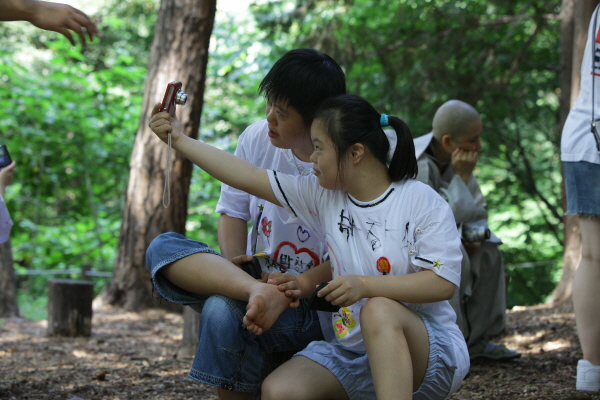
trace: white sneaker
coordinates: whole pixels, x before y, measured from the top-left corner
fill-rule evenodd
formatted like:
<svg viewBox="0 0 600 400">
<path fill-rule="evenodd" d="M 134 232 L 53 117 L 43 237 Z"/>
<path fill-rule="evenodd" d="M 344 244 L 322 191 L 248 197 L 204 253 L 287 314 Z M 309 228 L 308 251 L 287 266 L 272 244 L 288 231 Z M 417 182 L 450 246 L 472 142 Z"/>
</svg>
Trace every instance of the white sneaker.
<svg viewBox="0 0 600 400">
<path fill-rule="evenodd" d="M 586 360 L 582 359 L 578 361 L 577 368 L 577 374 L 576 389 L 582 391 L 600 391 L 600 365 L 595 365 Z"/>
</svg>

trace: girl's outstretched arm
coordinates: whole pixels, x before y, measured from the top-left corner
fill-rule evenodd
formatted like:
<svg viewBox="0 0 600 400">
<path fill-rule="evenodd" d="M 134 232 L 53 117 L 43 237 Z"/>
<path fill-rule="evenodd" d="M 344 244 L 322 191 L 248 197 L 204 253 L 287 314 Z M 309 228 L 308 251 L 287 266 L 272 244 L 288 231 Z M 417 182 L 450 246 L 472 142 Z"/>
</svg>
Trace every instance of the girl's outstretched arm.
<svg viewBox="0 0 600 400">
<path fill-rule="evenodd" d="M 153 132 L 164 142 L 168 143 L 168 133 L 171 132 L 171 140 L 173 148 L 218 180 L 228 185 L 280 206 L 279 202 L 274 194 L 269 181 L 267 170 L 259 168 L 236 156 L 182 134 L 179 121 L 166 112 L 158 112 L 161 104 L 157 104 L 153 109 L 149 125 Z"/>
</svg>

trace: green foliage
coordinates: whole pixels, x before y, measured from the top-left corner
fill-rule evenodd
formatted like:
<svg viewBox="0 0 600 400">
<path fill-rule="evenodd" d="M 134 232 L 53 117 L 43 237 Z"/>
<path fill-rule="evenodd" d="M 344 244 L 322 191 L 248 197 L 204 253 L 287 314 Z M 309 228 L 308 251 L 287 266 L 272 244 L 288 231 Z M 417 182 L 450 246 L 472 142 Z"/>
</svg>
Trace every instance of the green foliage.
<svg viewBox="0 0 600 400">
<path fill-rule="evenodd" d="M 279 54 L 290 47 L 314 47 L 334 57 L 345 69 L 349 91 L 367 98 L 382 112 L 398 116 L 406 120 L 415 136 L 429 132 L 435 110 L 445 101 L 456 98 L 474 105 L 482 115 L 484 123 L 483 146 L 477 173 L 487 199 L 491 227 L 505 242 L 503 249 L 506 263 L 512 265 L 531 261 L 560 260 L 562 253 L 562 239 L 559 140 L 556 130 L 558 108 L 560 28 L 558 17 L 560 1 L 490 1 L 410 0 L 394 1 L 348 0 L 327 1 L 299 0 L 261 3 L 252 7 L 257 19 Z M 521 304 L 541 302 L 556 284 L 560 263 L 552 267 L 520 269 L 519 273 L 526 285 L 538 289 L 517 294 L 511 288 L 510 297 Z"/>
<path fill-rule="evenodd" d="M 292 47 L 315 47 L 333 56 L 346 71 L 349 91 L 371 100 L 379 111 L 405 118 L 416 137 L 430 130 L 433 113 L 444 101 L 456 97 L 475 105 L 484 117 L 484 149 L 477 173 L 488 201 L 491 228 L 504 240 L 503 250 L 508 270 L 513 279 L 509 289 L 510 305 L 539 303 L 552 289 L 560 273 L 560 262 L 543 267 L 517 268 L 520 263 L 561 259 L 562 235 L 560 200 L 559 141 L 557 132 L 559 32 L 559 1 L 522 0 L 500 1 L 399 0 L 297 0 L 293 1 L 262 1 L 252 5 L 253 16 L 217 14 L 210 51 L 200 138 L 232 151 L 242 129 L 264 116 L 264 100 L 257 96 L 258 84 L 273 62 Z M 36 269 L 77 269 L 86 264 L 99 271 L 110 272 L 114 261 L 134 135 L 140 122 L 141 101 L 159 0 L 108 1 L 96 15 L 101 37 L 84 49 L 72 47 L 64 37 L 20 23 L 0 23 L 0 50 L 0 105 L 5 112 L 0 118 L 0 137 L 18 163 L 14 184 L 8 188 L 7 199 L 15 224 L 11 238 L 18 272 Z M 195 168 L 190 192 L 187 236 L 216 246 L 217 215 L 213 213 L 221 184 Z M 24 279 L 19 296 L 21 306 L 45 293 L 46 275 Z M 107 279 L 95 278 L 95 291 L 101 290 Z"/>
<path fill-rule="evenodd" d="M 159 1 L 140 0 L 123 2 L 110 0 L 94 17 L 100 30 L 99 37 L 85 48 L 74 47 L 62 36 L 20 23 L 0 25 L 0 33 L 13 39 L 0 42 L 0 81 L 9 83 L 0 85 L 0 104 L 9 112 L 0 117 L 0 136 L 18 164 L 13 184 L 7 190 L 7 201 L 15 225 L 11 234 L 16 271 L 20 275 L 32 270 L 78 270 L 87 264 L 99 272 L 110 273 L 115 259 L 129 169 L 129 159 L 140 118 L 142 98 Z M 227 149 L 233 149 L 240 132 L 249 122 L 260 119 L 264 113 L 264 101 L 257 96 L 257 87 L 269 64 L 253 62 L 264 57 L 266 50 L 256 44 L 256 33 L 250 21 L 219 14 L 213 36 L 201 130 L 202 138 Z M 220 183 L 196 168 L 193 176 L 189 202 L 188 236 L 217 246 L 216 230 L 218 217 L 213 211 L 220 192 Z M 19 299 L 44 298 L 46 291 L 46 282 L 52 275 L 20 276 Z M 107 277 L 93 277 L 95 292 L 99 293 L 108 281 Z M 57 277 L 79 279 L 78 273 Z M 21 309 L 25 311 L 29 308 L 21 302 Z"/>
<path fill-rule="evenodd" d="M 47 319 L 47 297 L 43 296 L 37 296 L 25 289 L 20 291 L 17 296 L 17 301 L 20 313 L 22 314 L 22 316 L 31 320 L 36 321 Z"/>
<path fill-rule="evenodd" d="M 149 33 L 155 18 L 139 12 L 141 7 L 155 17 L 157 4 L 147 2 L 127 3 L 131 9 L 123 10 L 123 4 L 108 5 L 102 10 L 111 17 L 101 19 L 99 39 L 89 44 L 86 49 L 72 47 L 64 37 L 36 29 L 24 24 L 7 28 L 13 31 L 14 41 L 5 40 L 0 43 L 0 78 L 9 84 L 0 87 L 0 105 L 7 111 L 0 119 L 0 135 L 18 164 L 13 185 L 8 188 L 7 199 L 15 225 L 12 232 L 13 254 L 19 273 L 32 269 L 78 269 L 83 265 L 89 265 L 98 272 L 110 272 L 115 255 L 123 201 L 134 135 L 138 124 L 151 37 Z M 28 278 L 21 285 L 33 298 L 45 292 L 47 275 Z M 106 280 L 95 278 L 95 291 L 100 292 Z"/>
</svg>

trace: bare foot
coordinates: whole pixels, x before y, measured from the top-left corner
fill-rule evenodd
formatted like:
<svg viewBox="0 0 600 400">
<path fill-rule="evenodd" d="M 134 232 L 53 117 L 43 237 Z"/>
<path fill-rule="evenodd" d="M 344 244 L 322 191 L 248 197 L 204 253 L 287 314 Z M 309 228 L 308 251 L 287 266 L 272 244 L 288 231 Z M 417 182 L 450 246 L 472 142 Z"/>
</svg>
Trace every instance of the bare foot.
<svg viewBox="0 0 600 400">
<path fill-rule="evenodd" d="M 247 312 L 243 319 L 244 323 L 249 330 L 257 335 L 259 335 L 268 330 L 275 322 L 283 311 L 287 308 L 292 300 L 283 293 L 276 286 L 271 284 L 261 284 L 256 286 L 258 288 L 251 293 L 247 307 Z"/>
</svg>

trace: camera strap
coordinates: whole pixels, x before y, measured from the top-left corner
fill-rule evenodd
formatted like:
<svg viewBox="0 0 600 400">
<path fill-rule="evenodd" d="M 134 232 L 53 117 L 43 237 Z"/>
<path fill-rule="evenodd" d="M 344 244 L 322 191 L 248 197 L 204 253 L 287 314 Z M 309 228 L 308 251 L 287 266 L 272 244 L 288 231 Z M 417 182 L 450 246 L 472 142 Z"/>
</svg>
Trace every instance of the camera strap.
<svg viewBox="0 0 600 400">
<path fill-rule="evenodd" d="M 598 152 L 600 155 L 600 136 L 597 129 L 596 124 L 597 120 L 595 118 L 595 78 L 596 74 L 595 61 L 596 43 L 598 14 L 600 6 L 599 4 L 594 12 L 595 16 L 593 24 L 592 40 L 590 40 L 591 44 L 591 51 L 592 71 L 591 69 L 592 77 L 592 110 L 590 124 L 591 122 L 591 133 L 593 134 Z"/>
<path fill-rule="evenodd" d="M 171 159 L 172 148 L 171 141 L 171 131 L 168 134 L 168 150 L 167 155 L 166 174 L 164 187 L 163 192 L 163 200 L 162 198 L 163 207 L 167 209 L 170 204 L 170 181 Z M 166 201 L 164 200 L 166 196 Z"/>
</svg>

